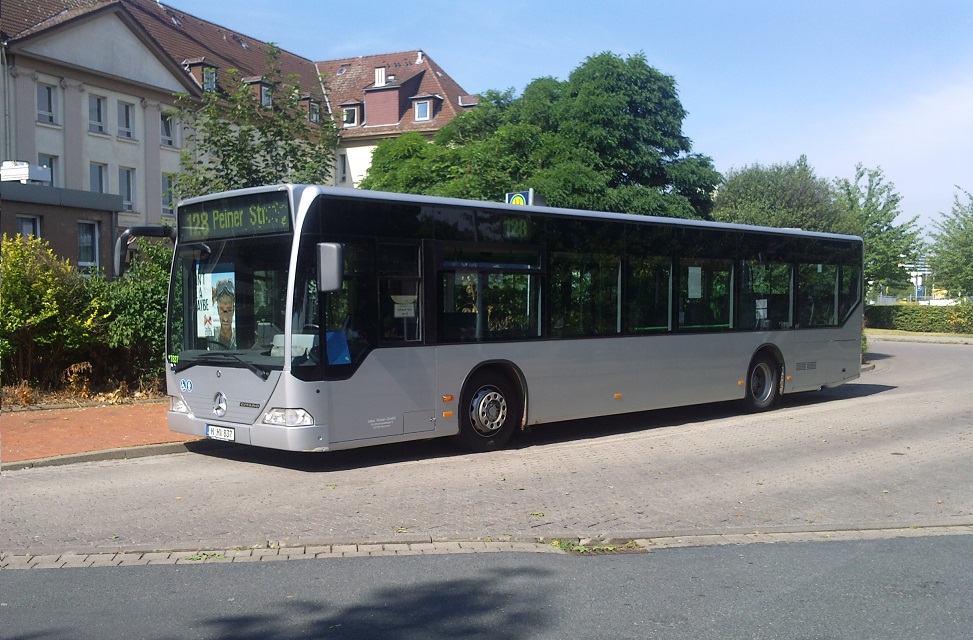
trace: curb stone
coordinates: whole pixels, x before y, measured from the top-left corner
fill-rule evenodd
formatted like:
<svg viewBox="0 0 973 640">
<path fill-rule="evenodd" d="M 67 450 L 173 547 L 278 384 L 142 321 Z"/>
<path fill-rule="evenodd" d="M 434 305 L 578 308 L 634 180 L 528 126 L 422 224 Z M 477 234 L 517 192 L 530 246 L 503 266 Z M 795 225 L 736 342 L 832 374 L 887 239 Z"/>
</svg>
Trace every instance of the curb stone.
<svg viewBox="0 0 973 640">
<path fill-rule="evenodd" d="M 616 551 L 584 553 L 566 551 L 555 546 L 546 538 L 510 538 L 505 540 L 465 539 L 408 543 L 401 542 L 348 544 L 331 544 L 198 550 L 109 552 L 87 554 L 75 552 L 53 553 L 38 555 L 0 553 L 0 570 L 47 569 L 156 565 L 177 565 L 324 559 L 351 557 L 376 557 L 481 553 L 550 553 L 562 555 L 606 555 L 640 553 L 651 553 L 658 550 L 695 547 L 812 542 L 851 541 L 960 535 L 973 535 L 973 524 L 877 529 L 822 530 L 795 532 L 710 533 L 695 535 L 640 537 L 625 539 L 587 540 L 567 538 L 587 546 L 605 546 L 630 547 Z"/>
</svg>

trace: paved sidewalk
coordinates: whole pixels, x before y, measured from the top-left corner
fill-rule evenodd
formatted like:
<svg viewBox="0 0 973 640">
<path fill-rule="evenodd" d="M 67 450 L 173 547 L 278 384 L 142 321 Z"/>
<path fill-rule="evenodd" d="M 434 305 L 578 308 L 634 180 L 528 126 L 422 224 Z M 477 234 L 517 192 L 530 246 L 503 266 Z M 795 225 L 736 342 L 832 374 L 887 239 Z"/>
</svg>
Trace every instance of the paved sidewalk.
<svg viewBox="0 0 973 640">
<path fill-rule="evenodd" d="M 171 432 L 166 423 L 167 403 L 159 401 L 144 403 L 10 411 L 0 413 L 0 464 L 4 470 L 116 457 L 133 457 L 184 450 L 185 443 L 198 439 L 187 435 Z"/>
</svg>

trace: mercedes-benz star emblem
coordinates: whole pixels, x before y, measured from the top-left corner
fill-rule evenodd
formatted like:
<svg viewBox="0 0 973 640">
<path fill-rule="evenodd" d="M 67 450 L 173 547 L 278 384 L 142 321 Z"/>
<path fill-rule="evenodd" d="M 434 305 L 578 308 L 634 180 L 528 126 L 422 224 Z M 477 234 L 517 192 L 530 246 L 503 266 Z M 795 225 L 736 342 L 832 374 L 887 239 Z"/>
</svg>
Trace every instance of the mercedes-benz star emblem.
<svg viewBox="0 0 973 640">
<path fill-rule="evenodd" d="M 214 404 L 213 411 L 216 416 L 223 418 L 227 411 L 227 398 L 223 392 L 218 392 L 214 398 Z"/>
</svg>

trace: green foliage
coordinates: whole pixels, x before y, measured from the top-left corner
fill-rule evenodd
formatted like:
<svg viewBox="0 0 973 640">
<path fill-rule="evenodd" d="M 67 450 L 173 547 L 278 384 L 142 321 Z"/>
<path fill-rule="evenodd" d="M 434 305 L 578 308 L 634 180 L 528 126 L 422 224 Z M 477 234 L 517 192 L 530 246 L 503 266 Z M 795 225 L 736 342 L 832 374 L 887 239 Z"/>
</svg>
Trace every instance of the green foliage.
<svg viewBox="0 0 973 640">
<path fill-rule="evenodd" d="M 185 95 L 180 97 L 180 120 L 187 125 L 188 138 L 181 157 L 182 173 L 177 177 L 176 188 L 178 196 L 183 198 L 237 188 L 285 182 L 324 183 L 330 175 L 338 142 L 337 130 L 331 118 L 322 118 L 320 123 L 311 123 L 308 118 L 307 103 L 297 77 L 283 74 L 280 64 L 280 50 L 272 47 L 269 51 L 263 81 L 273 86 L 273 107 L 265 107 L 253 85 L 244 82 L 238 70 L 228 70 L 230 91 L 224 94 L 212 90 L 203 95 L 201 104 Z"/>
<path fill-rule="evenodd" d="M 432 145 L 417 133 L 380 143 L 374 153 L 368 177 L 360 184 L 363 188 L 500 201 L 506 192 L 534 188 L 551 206 L 696 218 L 710 214 L 712 192 L 720 177 L 708 157 L 691 153 L 691 144 L 680 129 L 686 114 L 678 99 L 674 79 L 649 66 L 642 54 L 624 59 L 608 52 L 589 58 L 563 82 L 548 77 L 533 80 L 518 99 L 509 92 L 487 91 L 477 109 L 461 116 L 439 131 Z"/>
<path fill-rule="evenodd" d="M 973 333 L 973 302 L 965 301 L 957 305 L 945 306 L 933 306 L 910 304 L 903 304 L 891 306 L 872 306 L 865 309 L 866 324 L 869 328 L 898 330 L 914 332 L 943 333 Z"/>
<path fill-rule="evenodd" d="M 125 277 L 112 281 L 101 278 L 92 278 L 91 286 L 107 313 L 107 321 L 102 324 L 99 337 L 103 345 L 111 349 L 112 364 L 108 368 L 114 377 L 145 386 L 154 387 L 159 385 L 164 374 L 165 322 L 169 272 L 173 249 L 166 243 L 142 238 L 137 241 L 137 256 Z"/>
<path fill-rule="evenodd" d="M 0 362 L 8 382 L 24 381 L 49 388 L 56 386 L 65 370 L 90 348 L 100 322 L 107 316 L 100 301 L 90 295 L 85 278 L 67 261 L 58 259 L 45 241 L 31 236 L 25 238 L 19 235 L 11 238 L 4 234 L 0 243 Z"/>
<path fill-rule="evenodd" d="M 837 203 L 833 189 L 828 180 L 818 177 L 804 155 L 794 163 L 776 164 L 767 167 L 757 164 L 727 173 L 716 197 L 713 218 L 719 221 L 826 232 L 849 233 L 856 231 L 856 225 Z"/>
<path fill-rule="evenodd" d="M 864 273 L 865 281 L 884 290 L 909 285 L 910 277 L 903 264 L 916 264 L 922 247 L 919 230 L 916 226 L 917 218 L 913 218 L 901 224 L 894 224 L 900 213 L 901 196 L 895 191 L 892 183 L 884 182 L 884 175 L 881 169 L 869 170 L 859 163 L 856 167 L 855 180 L 841 179 L 835 181 L 836 197 L 839 204 L 855 225 L 852 232 L 863 237 L 865 245 L 865 260 Z"/>
<path fill-rule="evenodd" d="M 941 219 L 935 226 L 936 231 L 931 234 L 933 241 L 929 263 L 934 275 L 936 287 L 947 289 L 952 296 L 973 295 L 973 195 L 964 191 L 967 203 L 961 202 L 959 196 L 955 195 L 952 210 Z"/>
</svg>

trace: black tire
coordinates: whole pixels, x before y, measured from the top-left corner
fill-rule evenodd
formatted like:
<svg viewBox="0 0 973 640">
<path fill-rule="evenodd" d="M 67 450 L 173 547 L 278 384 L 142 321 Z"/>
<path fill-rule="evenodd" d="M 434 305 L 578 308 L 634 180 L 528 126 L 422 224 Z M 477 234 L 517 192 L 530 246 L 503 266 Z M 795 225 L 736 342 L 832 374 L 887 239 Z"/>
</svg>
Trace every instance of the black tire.
<svg viewBox="0 0 973 640">
<path fill-rule="evenodd" d="M 521 423 L 522 401 L 516 386 L 511 383 L 507 377 L 496 371 L 482 371 L 474 374 L 467 383 L 462 394 L 459 409 L 460 428 L 457 438 L 461 446 L 472 452 L 484 452 L 497 450 L 503 448 Z"/>
<path fill-rule="evenodd" d="M 781 395 L 781 368 L 776 359 L 767 354 L 759 354 L 751 363 L 745 382 L 746 395 L 744 400 L 747 410 L 751 412 L 761 412 L 769 409 L 778 403 Z"/>
</svg>

